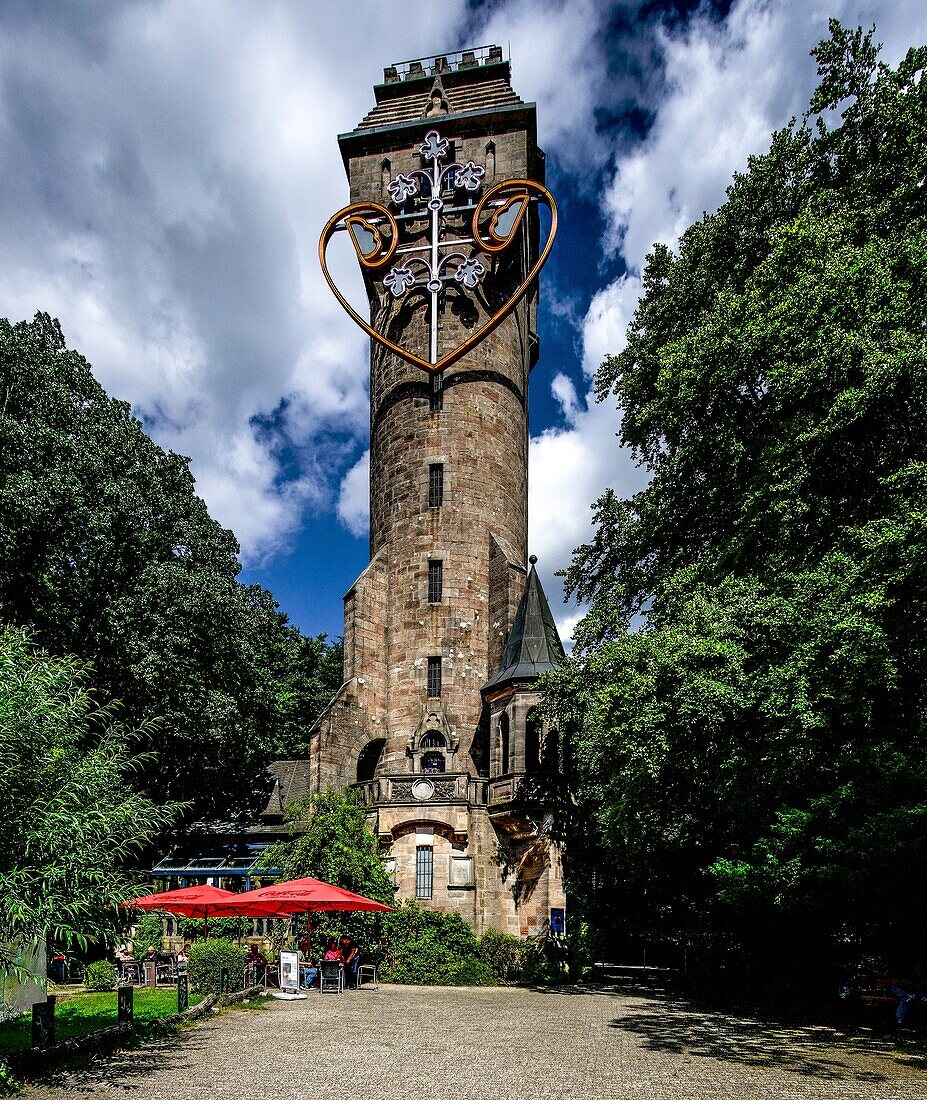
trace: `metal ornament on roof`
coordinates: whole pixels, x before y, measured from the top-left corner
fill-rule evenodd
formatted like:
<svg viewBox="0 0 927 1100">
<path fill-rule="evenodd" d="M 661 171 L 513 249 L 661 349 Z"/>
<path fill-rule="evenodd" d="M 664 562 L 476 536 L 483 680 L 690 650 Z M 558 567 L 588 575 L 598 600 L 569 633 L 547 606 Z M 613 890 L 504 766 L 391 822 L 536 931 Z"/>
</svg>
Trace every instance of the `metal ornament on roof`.
<svg viewBox="0 0 927 1100">
<path fill-rule="evenodd" d="M 323 273 L 337 299 L 359 326 L 386 348 L 429 373 L 436 373 L 457 360 L 502 322 L 528 292 L 549 254 L 557 229 L 557 210 L 552 196 L 543 185 L 527 179 L 509 179 L 484 190 L 486 168 L 470 160 L 463 164 L 451 160 L 451 141 L 432 129 L 415 149 L 423 168 L 395 175 L 386 185 L 391 207 L 374 202 L 358 202 L 345 207 L 329 220 L 320 238 L 319 255 Z M 542 249 L 521 282 L 499 306 L 489 306 L 481 286 L 495 270 L 495 260 L 522 239 L 521 230 L 531 203 L 543 204 L 551 212 L 550 226 Z M 377 325 L 370 324 L 350 305 L 333 280 L 326 262 L 327 246 L 334 233 L 347 230 L 360 263 L 376 288 L 382 308 L 374 310 Z M 442 310 L 451 286 L 459 293 L 476 295 L 488 319 L 455 348 L 439 356 L 439 329 Z M 392 340 L 386 330 L 397 306 L 424 303 L 428 353 L 426 358 Z"/>
</svg>

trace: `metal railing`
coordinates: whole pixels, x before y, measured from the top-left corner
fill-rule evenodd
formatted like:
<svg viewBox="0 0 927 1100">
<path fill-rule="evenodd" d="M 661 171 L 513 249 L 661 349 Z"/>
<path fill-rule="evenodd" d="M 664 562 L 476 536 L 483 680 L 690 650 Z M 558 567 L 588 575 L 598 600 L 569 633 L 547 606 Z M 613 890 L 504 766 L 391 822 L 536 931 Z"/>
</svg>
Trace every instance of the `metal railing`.
<svg viewBox="0 0 927 1100">
<path fill-rule="evenodd" d="M 481 65 L 492 64 L 506 60 L 501 47 L 496 45 L 487 45 L 460 50 L 434 54 L 394 64 L 384 69 L 384 83 L 394 83 L 426 76 L 440 75 L 451 70 L 475 68 Z"/>
</svg>

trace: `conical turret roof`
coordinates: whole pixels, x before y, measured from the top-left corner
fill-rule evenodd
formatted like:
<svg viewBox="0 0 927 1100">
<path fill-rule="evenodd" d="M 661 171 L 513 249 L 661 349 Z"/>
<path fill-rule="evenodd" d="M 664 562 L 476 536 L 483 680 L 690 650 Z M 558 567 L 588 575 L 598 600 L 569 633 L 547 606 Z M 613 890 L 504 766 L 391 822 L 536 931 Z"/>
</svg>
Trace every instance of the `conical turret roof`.
<svg viewBox="0 0 927 1100">
<path fill-rule="evenodd" d="M 537 559 L 533 554 L 530 559 L 530 569 L 508 641 L 505 665 L 483 687 L 483 691 L 497 688 L 514 681 L 532 681 L 544 673 L 554 670 L 566 655 L 535 567 Z"/>
</svg>

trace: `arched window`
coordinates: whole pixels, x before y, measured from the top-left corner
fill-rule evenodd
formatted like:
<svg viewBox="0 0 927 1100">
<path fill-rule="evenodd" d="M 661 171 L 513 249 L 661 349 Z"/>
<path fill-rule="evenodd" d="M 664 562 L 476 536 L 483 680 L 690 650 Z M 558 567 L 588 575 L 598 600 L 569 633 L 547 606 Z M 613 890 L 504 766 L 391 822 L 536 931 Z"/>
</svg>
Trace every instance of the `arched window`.
<svg viewBox="0 0 927 1100">
<path fill-rule="evenodd" d="M 509 727 L 509 719 L 507 714 L 503 713 L 500 719 L 499 726 L 499 746 L 500 774 L 504 775 L 508 773 L 510 764 Z"/>
<path fill-rule="evenodd" d="M 443 753 L 439 752 L 427 752 L 422 756 L 421 763 L 421 772 L 427 774 L 443 773 L 445 770 L 445 759 Z"/>
<path fill-rule="evenodd" d="M 429 731 L 423 735 L 420 741 L 420 748 L 424 750 L 431 749 L 443 749 L 447 746 L 443 735 L 434 731 Z"/>
<path fill-rule="evenodd" d="M 525 728 L 525 750 L 524 767 L 526 772 L 537 771 L 540 765 L 541 731 L 541 722 L 537 707 L 533 707 L 527 714 Z"/>
<path fill-rule="evenodd" d="M 378 738 L 369 742 L 362 748 L 357 760 L 357 782 L 365 782 L 373 779 L 386 743 L 386 738 Z"/>
</svg>

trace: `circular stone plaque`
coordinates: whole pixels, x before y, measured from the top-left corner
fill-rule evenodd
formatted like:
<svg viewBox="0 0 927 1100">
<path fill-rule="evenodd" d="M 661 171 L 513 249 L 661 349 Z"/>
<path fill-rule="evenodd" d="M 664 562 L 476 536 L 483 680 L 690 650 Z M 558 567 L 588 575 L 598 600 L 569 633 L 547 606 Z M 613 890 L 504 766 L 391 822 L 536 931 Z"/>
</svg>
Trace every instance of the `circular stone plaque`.
<svg viewBox="0 0 927 1100">
<path fill-rule="evenodd" d="M 415 799 L 422 801 L 430 799 L 434 793 L 434 785 L 429 779 L 417 779 L 412 786 L 412 794 Z"/>
</svg>

